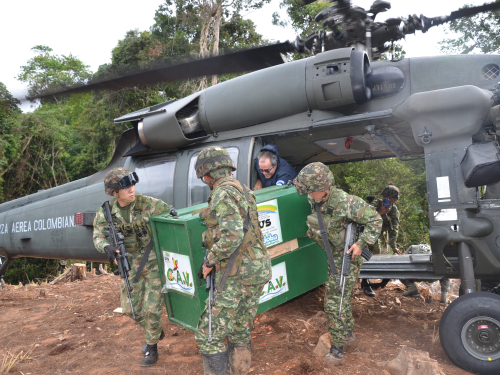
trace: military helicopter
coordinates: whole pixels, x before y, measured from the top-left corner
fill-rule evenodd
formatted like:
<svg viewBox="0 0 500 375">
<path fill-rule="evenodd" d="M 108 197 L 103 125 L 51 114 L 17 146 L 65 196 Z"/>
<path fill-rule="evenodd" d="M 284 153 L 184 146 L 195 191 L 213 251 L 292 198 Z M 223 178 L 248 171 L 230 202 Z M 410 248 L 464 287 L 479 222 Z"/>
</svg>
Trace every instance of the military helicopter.
<svg viewBox="0 0 500 375">
<path fill-rule="evenodd" d="M 236 179 L 252 187 L 258 179 L 252 163 L 263 144 L 274 143 L 288 162 L 298 168 L 310 162 L 340 163 L 396 156 L 403 161 L 423 153 L 426 164 L 432 256 L 374 257 L 362 267 L 362 278 L 439 279 L 445 277 L 461 279 L 461 297 L 447 307 L 440 324 L 440 339 L 446 353 L 458 367 L 481 374 L 496 374 L 500 365 L 500 297 L 492 293 L 476 292 L 475 279 L 498 279 L 500 272 L 500 180 L 498 150 L 495 141 L 500 131 L 499 103 L 500 55 L 465 55 L 410 58 L 397 61 L 376 61 L 390 48 L 388 44 L 418 30 L 425 32 L 431 27 L 456 19 L 500 8 L 500 2 L 459 10 L 444 17 L 411 16 L 378 22 L 375 18 L 391 6 L 386 0 L 376 0 L 369 10 L 352 5 L 349 0 L 338 0 L 315 17 L 325 28 L 295 40 L 176 65 L 169 65 L 89 84 L 61 92 L 68 93 L 94 89 L 114 89 L 136 84 L 177 80 L 205 75 L 253 71 L 183 98 L 136 111 L 115 119 L 115 123 L 130 123 L 134 126 L 123 133 L 112 159 L 105 169 L 91 176 L 0 205 L 0 255 L 7 258 L 0 269 L 0 275 L 5 272 L 11 260 L 18 257 L 36 257 L 106 262 L 106 257 L 95 250 L 92 241 L 92 226 L 95 210 L 108 198 L 104 193 L 103 178 L 110 169 L 124 165 L 139 175 L 138 192 L 157 197 L 180 208 L 205 202 L 209 189 L 197 179 L 193 168 L 198 152 L 208 145 L 219 145 L 226 148 L 237 165 Z M 288 52 L 312 54 L 308 58 L 284 63 L 281 54 Z M 477 133 L 487 134 L 489 142 L 472 143 Z M 478 186 L 487 186 L 486 195 L 479 196 Z"/>
</svg>

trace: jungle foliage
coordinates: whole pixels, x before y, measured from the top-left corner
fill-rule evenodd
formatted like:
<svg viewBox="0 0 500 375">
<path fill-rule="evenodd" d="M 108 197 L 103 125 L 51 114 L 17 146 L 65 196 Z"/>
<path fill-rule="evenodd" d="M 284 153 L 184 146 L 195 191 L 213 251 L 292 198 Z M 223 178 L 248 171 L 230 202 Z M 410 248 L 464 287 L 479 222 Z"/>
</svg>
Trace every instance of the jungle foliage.
<svg viewBox="0 0 500 375">
<path fill-rule="evenodd" d="M 373 195 L 381 199 L 380 193 L 386 185 L 396 185 L 400 191 L 400 199 L 395 203 L 400 213 L 400 225 L 397 243 L 399 249 L 405 249 L 412 244 L 429 243 L 428 226 L 428 212 L 426 178 L 424 158 L 403 162 L 396 158 L 388 158 L 390 159 L 370 160 L 352 163 L 339 164 L 330 166 L 335 178 L 336 186 L 351 194 L 358 196 L 364 199 L 369 195 Z"/>
<path fill-rule="evenodd" d="M 482 13 L 470 18 L 464 18 L 451 22 L 447 27 L 449 31 L 456 33 L 456 37 L 443 40 L 439 42 L 441 51 L 448 54 L 465 54 L 473 52 L 480 53 L 499 53 L 500 49 L 500 11 Z M 467 5 L 462 8 L 470 7 L 473 5 Z"/>
</svg>

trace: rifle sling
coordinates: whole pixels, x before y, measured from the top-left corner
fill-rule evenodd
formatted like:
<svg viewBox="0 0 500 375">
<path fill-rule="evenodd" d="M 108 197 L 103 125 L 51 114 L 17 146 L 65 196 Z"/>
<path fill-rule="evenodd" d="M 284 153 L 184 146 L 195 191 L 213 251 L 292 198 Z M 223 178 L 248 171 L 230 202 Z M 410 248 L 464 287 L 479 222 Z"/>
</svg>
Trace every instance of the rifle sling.
<svg viewBox="0 0 500 375">
<path fill-rule="evenodd" d="M 137 271 L 133 281 L 133 286 L 137 283 L 140 276 L 148 260 L 150 252 L 153 247 L 154 244 L 152 238 L 145 250 L 145 252 Z"/>
<path fill-rule="evenodd" d="M 317 214 L 318 222 L 320 228 L 320 232 L 322 237 L 329 265 L 333 276 L 336 276 L 338 272 L 336 267 L 329 241 L 327 236 L 327 232 L 322 218 L 320 208 L 318 204 L 314 202 L 314 206 Z"/>
<path fill-rule="evenodd" d="M 219 284 L 217 288 L 217 295 L 219 295 L 222 291 L 233 267 L 240 250 L 243 243 L 243 239 L 242 241 L 231 255 L 226 266 L 224 273 Z M 247 214 L 243 224 L 243 238 L 244 238 L 249 229 L 250 217 L 250 206 L 248 193 L 246 188 L 243 184 L 243 189 L 244 193 L 248 206 Z"/>
</svg>

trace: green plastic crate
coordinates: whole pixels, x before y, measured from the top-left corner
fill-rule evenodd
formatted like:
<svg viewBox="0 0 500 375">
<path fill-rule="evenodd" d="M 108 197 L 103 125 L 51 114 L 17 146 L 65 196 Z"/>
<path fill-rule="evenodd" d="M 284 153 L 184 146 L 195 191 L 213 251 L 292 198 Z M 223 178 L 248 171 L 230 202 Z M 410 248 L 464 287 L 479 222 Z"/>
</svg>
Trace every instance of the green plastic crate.
<svg viewBox="0 0 500 375">
<path fill-rule="evenodd" d="M 325 252 L 313 241 L 306 236 L 306 217 L 311 212 L 306 196 L 299 196 L 294 187 L 276 186 L 256 191 L 256 194 L 264 240 L 272 256 L 273 274 L 271 281 L 264 286 L 259 306 L 258 313 L 266 311 L 306 292 L 326 282 L 328 269 Z M 193 211 L 208 205 L 203 204 L 179 210 L 177 220 L 168 215 L 159 215 L 151 218 L 150 222 L 154 239 L 156 255 L 161 275 L 165 302 L 168 312 L 169 320 L 194 332 L 208 296 L 204 280 L 200 284 L 197 274 L 206 251 L 201 245 L 201 235 L 206 229 L 197 215 L 192 215 Z"/>
</svg>

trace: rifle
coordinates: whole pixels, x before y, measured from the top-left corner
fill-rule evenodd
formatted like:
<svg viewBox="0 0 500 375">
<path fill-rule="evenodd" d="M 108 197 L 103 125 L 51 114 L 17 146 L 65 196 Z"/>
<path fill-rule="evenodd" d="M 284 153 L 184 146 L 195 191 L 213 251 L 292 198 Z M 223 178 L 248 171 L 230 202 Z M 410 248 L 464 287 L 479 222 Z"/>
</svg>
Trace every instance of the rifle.
<svg viewBox="0 0 500 375">
<path fill-rule="evenodd" d="M 358 227 L 357 223 L 352 222 L 348 224 L 345 237 L 345 243 L 342 262 L 340 281 L 339 285 L 339 289 L 341 293 L 341 297 L 338 316 L 340 320 L 341 315 L 343 299 L 344 299 L 346 278 L 350 272 L 351 261 L 352 257 L 352 253 L 346 253 L 356 241 L 358 234 L 364 230 L 364 225 Z M 372 255 L 367 249 L 362 249 L 362 253 L 361 255 L 364 259 L 368 261 Z"/>
<path fill-rule="evenodd" d="M 327 235 L 327 231 L 324 224 L 321 214 L 321 210 L 318 204 L 314 202 L 314 206 L 317 214 L 319 229 L 320 227 L 320 232 L 324 245 L 324 249 L 326 253 L 331 272 L 337 281 L 337 270 L 333 256 L 329 241 Z"/>
<path fill-rule="evenodd" d="M 209 327 L 208 338 L 207 342 L 210 343 L 212 342 L 212 308 L 215 303 L 214 298 L 214 293 L 215 275 L 216 267 L 214 266 L 211 271 L 207 276 L 206 279 L 206 283 L 205 287 L 208 292 L 209 290 L 209 304 L 208 308 L 209 318 Z"/>
<path fill-rule="evenodd" d="M 216 267 L 214 266 L 211 271 L 207 276 L 205 280 L 205 287 L 206 291 L 209 291 L 208 311 L 209 315 L 209 322 L 208 343 L 212 343 L 212 307 L 215 305 L 214 294 L 215 277 Z M 208 249 L 207 249 L 205 257 L 198 273 L 199 280 L 203 279 L 203 265 L 206 258 L 208 254 Z M 206 248 L 209 247 L 204 240 L 201 245 Z"/>
<path fill-rule="evenodd" d="M 126 288 L 132 313 L 133 319 L 136 319 L 134 311 L 130 294 L 130 291 L 132 291 L 132 287 L 130 286 L 128 273 L 130 270 L 130 266 L 128 260 L 128 255 L 125 248 L 124 243 L 124 236 L 114 225 L 108 200 L 102 206 L 106 220 L 108 223 L 108 238 L 111 246 L 120 251 L 119 253 L 116 253 L 116 258 L 118 266 L 118 270 L 121 278 L 125 280 Z"/>
</svg>

